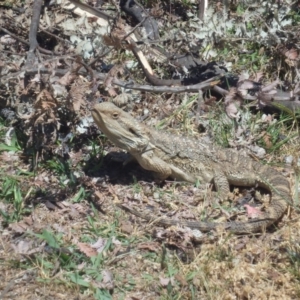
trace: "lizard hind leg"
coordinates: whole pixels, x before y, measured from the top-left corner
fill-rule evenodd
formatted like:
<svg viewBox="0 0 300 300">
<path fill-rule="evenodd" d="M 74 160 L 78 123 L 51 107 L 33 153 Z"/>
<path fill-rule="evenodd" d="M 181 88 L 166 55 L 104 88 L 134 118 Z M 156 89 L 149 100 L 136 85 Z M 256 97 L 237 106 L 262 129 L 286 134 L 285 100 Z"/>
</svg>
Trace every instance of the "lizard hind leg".
<svg viewBox="0 0 300 300">
<path fill-rule="evenodd" d="M 228 199 L 230 191 L 230 188 L 228 180 L 224 173 L 220 173 L 222 174 L 215 174 L 213 180 L 214 185 L 217 192 L 216 194 L 217 198 L 221 200 L 221 201 L 226 200 Z"/>
<path fill-rule="evenodd" d="M 196 203 L 201 202 L 206 199 L 210 201 L 209 202 L 213 203 L 218 204 L 229 198 L 230 190 L 230 186 L 228 181 L 225 175 L 223 174 L 218 174 L 220 175 L 215 175 L 212 180 L 212 182 L 214 185 L 216 191 L 212 191 L 208 188 L 207 184 L 203 184 L 201 188 L 200 186 L 200 191 L 197 191 L 196 195 L 195 196 L 195 201 Z"/>
</svg>

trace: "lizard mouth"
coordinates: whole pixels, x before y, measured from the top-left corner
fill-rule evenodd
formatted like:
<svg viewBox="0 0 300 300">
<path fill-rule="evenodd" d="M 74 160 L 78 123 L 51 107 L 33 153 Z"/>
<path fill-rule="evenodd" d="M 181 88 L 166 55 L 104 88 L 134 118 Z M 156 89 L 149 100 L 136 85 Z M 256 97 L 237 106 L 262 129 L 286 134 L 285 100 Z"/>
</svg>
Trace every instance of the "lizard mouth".
<svg viewBox="0 0 300 300">
<path fill-rule="evenodd" d="M 134 128 L 127 127 L 126 124 L 121 124 L 120 120 L 110 118 L 103 113 L 99 112 L 97 109 L 93 109 L 92 112 L 93 117 L 99 128 L 115 145 L 129 152 L 141 147 L 138 145 L 146 143 L 143 141 L 141 141 L 141 137 L 138 136 Z"/>
</svg>

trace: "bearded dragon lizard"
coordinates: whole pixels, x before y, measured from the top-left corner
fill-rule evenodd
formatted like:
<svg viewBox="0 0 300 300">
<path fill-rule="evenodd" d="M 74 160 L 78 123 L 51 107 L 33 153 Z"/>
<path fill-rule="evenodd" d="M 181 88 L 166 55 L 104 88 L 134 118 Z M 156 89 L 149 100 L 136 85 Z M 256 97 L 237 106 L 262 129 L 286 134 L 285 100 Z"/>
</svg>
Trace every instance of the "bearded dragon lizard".
<svg viewBox="0 0 300 300">
<path fill-rule="evenodd" d="M 238 186 L 257 186 L 267 189 L 272 195 L 272 199 L 267 211 L 261 212 L 258 218 L 243 222 L 236 221 L 223 223 L 182 221 L 164 218 L 155 221 L 153 217 L 139 212 L 131 208 L 121 205 L 122 208 L 144 219 L 155 222 L 161 225 L 180 225 L 207 231 L 221 227 L 235 233 L 247 233 L 263 231 L 282 217 L 292 199 L 288 180 L 276 170 L 232 149 L 223 149 L 211 144 L 207 145 L 194 138 L 172 134 L 150 128 L 139 122 L 128 113 L 109 102 L 96 104 L 92 110 L 93 119 L 100 129 L 114 144 L 130 153 L 144 169 L 152 171 L 158 178 L 163 180 L 170 177 L 176 180 L 194 183 L 198 180 L 202 183 L 213 183 L 220 197 L 228 197 L 230 184 Z"/>
</svg>

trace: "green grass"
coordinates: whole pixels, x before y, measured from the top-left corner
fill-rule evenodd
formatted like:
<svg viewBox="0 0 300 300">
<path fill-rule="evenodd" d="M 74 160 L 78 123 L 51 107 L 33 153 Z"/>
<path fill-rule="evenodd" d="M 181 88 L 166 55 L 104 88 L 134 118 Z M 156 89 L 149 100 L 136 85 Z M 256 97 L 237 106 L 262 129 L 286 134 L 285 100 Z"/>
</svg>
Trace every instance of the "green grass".
<svg viewBox="0 0 300 300">
<path fill-rule="evenodd" d="M 59 175 L 60 182 L 63 186 L 67 186 L 65 185 L 71 186 L 75 186 L 76 184 L 76 178 L 72 169 L 70 160 L 66 159 L 56 156 L 49 160 L 45 163 L 45 168 L 46 168 L 53 171 L 58 177 Z"/>
<path fill-rule="evenodd" d="M 83 289 L 92 287 L 91 283 L 85 279 L 100 281 L 101 282 L 102 278 L 99 271 L 101 270 L 103 258 L 101 254 L 99 254 L 95 257 L 87 258 L 82 254 L 75 250 L 73 245 L 65 246 L 62 240 L 62 236 L 45 230 L 40 234 L 35 234 L 36 237 L 47 243 L 47 248 L 49 246 L 48 255 L 40 256 L 36 256 L 37 264 L 39 265 L 40 271 L 43 274 L 44 280 L 52 277 L 57 265 L 59 261 L 59 269 L 65 273 L 64 280 L 68 281 Z M 97 288 L 93 288 L 95 296 L 108 294 L 106 293 L 108 292 L 100 293 Z M 84 263 L 86 267 L 79 272 L 77 265 Z M 96 297 L 94 299 L 102 299 Z"/>
<path fill-rule="evenodd" d="M 266 159 L 269 164 L 282 166 L 286 155 L 292 154 L 295 162 L 284 170 L 294 187 L 292 191 L 294 199 L 292 207 L 278 224 L 278 229 L 258 235 L 236 236 L 223 232 L 200 233 L 197 240 L 194 233 L 179 227 L 162 228 L 153 224 L 149 224 L 116 208 L 115 202 L 133 203 L 150 214 L 147 205 L 155 207 L 154 211 L 173 213 L 193 212 L 198 220 L 225 218 L 219 205 L 238 218 L 240 213 L 231 202 L 213 204 L 205 200 L 194 203 L 196 193 L 193 186 L 179 183 L 161 185 L 152 181 L 143 183 L 133 170 L 133 183 L 129 186 L 120 178 L 110 181 L 105 178 L 98 178 L 98 170 L 103 167 L 107 139 L 100 135 L 95 140 L 83 141 L 76 137 L 67 143 L 71 153 L 80 157 L 76 159 L 55 155 L 58 145 L 53 143 L 53 152 L 50 157 L 42 152 L 29 157 L 25 148 L 26 137 L 13 133 L 9 145 L 4 143 L 8 126 L 0 119 L 0 156 L 8 151 L 19 156 L 18 162 L 1 160 L 0 185 L 1 224 L 0 241 L 0 261 L 4 269 L 1 275 L 13 274 L 0 282 L 0 293 L 13 281 L 13 293 L 23 295 L 18 289 L 16 273 L 27 281 L 20 281 L 27 298 L 38 294 L 42 297 L 56 299 L 60 294 L 71 299 L 137 299 L 141 298 L 165 300 L 186 299 L 259 299 L 263 297 L 272 299 L 281 293 L 282 298 L 300 298 L 300 272 L 299 228 L 299 168 L 296 164 L 299 155 L 299 113 L 280 107 L 281 114 L 274 115 L 276 122 L 264 122 L 261 112 L 251 111 L 247 105 L 240 109 L 241 119 L 237 121 L 227 118 L 222 101 L 209 108 L 209 113 L 197 111 L 200 100 L 198 94 L 179 95 L 143 93 L 135 94 L 130 105 L 138 110 L 138 115 L 145 106 L 154 118 L 158 115 L 157 128 L 199 137 L 198 125 L 202 123 L 205 132 L 217 144 L 223 147 L 235 147 L 239 151 L 255 144 L 267 150 Z M 202 48 L 197 46 L 195 52 L 200 55 L 211 49 L 217 54 L 215 61 L 231 63 L 233 72 L 240 74 L 245 70 L 251 75 L 263 72 L 266 80 L 279 76 L 293 79 L 291 69 L 286 67 L 277 52 L 277 45 L 269 46 L 252 38 L 236 37 L 237 26 L 225 31 L 223 37 L 217 36 Z M 180 48 L 173 51 L 190 53 L 190 49 L 185 40 L 193 44 L 193 35 L 184 36 L 188 21 L 179 21 L 177 30 L 185 29 L 180 34 Z M 135 57 L 123 48 L 112 59 L 112 63 L 124 62 Z M 94 256 L 89 255 L 91 244 L 103 242 L 104 248 Z M 27 253 L 18 253 L 14 248 L 28 242 L 32 246 Z M 235 12 L 241 17 L 248 9 L 239 2 Z M 246 28 L 249 32 L 262 24 L 245 22 Z M 114 284 L 112 288 L 105 272 L 111 272 Z M 33 173 L 27 171 L 30 160 L 35 163 Z M 300 16 L 294 11 L 291 16 L 296 24 Z M 15 232 L 15 226 L 24 225 L 24 232 Z M 156 68 L 156 74 L 167 74 L 167 70 Z M 127 75 L 135 79 L 134 68 Z M 32 218 L 32 224 L 25 224 L 28 216 Z M 90 108 L 80 110 L 79 118 Z M 164 120 L 159 119 L 164 113 L 169 114 Z M 240 54 L 243 49 L 253 53 Z M 49 291 L 53 295 L 41 295 Z M 191 3 L 184 0 L 186 7 Z M 72 123 L 67 129 L 73 130 Z M 188 11 L 189 16 L 196 11 Z M 47 207 L 47 201 L 53 204 Z M 64 129 L 68 126 L 62 122 Z M 167 27 L 169 21 L 164 20 Z M 144 83 L 143 76 L 139 80 Z"/>
<path fill-rule="evenodd" d="M 256 245 L 261 240 L 249 237 L 244 240 L 232 235 L 221 235 L 216 238 L 213 234 L 205 235 L 199 245 L 191 242 L 187 233 L 176 229 L 160 229 L 153 225 L 147 225 L 140 220 L 133 221 L 132 217 L 113 207 L 115 192 L 120 200 L 125 194 L 124 190 L 130 190 L 129 195 L 135 195 L 141 205 L 150 200 L 166 209 L 193 207 L 182 200 L 178 195 L 188 187 L 183 184 L 176 183 L 167 187 L 160 187 L 152 182 L 147 184 L 139 182 L 139 178 L 134 177 L 134 183 L 129 187 L 107 184 L 110 189 L 101 190 L 101 184 L 83 185 L 75 177 L 74 172 L 79 172 L 88 160 L 97 162 L 98 169 L 103 163 L 103 145 L 98 146 L 98 140 L 87 145 L 91 151 L 79 161 L 78 165 L 73 166 L 72 161 L 53 156 L 35 170 L 35 177 L 42 171 L 57 178 L 56 190 L 72 186 L 71 192 L 66 195 L 69 205 L 89 206 L 88 213 L 84 216 L 68 219 L 68 213 L 61 214 L 57 211 L 49 211 L 48 215 L 56 216 L 57 229 L 45 221 L 40 231 L 26 233 L 21 238 L 31 240 L 44 247 L 42 251 L 29 255 L 24 255 L 22 260 L 12 257 L 7 262 L 6 268 L 37 271 L 36 283 L 62 290 L 89 296 L 93 299 L 123 299 L 131 293 L 154 294 L 157 299 L 216 299 L 232 292 L 233 287 L 239 284 L 233 278 L 239 276 L 240 269 L 246 272 L 245 266 L 256 270 L 252 260 L 259 264 L 269 264 L 268 269 L 282 277 L 287 271 L 295 282 L 299 282 L 298 249 L 291 246 L 288 251 L 281 250 L 281 255 L 285 254 L 285 269 L 269 263 L 267 256 L 262 258 L 256 257 Z M 273 146 L 268 151 L 280 155 L 281 147 L 289 147 L 298 130 L 297 117 L 288 113 L 278 116 L 278 121 L 270 124 L 264 123 L 260 113 L 252 114 L 247 107 L 242 109 L 240 122 L 247 130 L 243 138 L 253 135 L 259 145 L 264 146 L 264 140 L 260 135 L 262 131 L 266 131 Z M 8 203 L 10 208 L 9 212 L 2 212 L 3 223 L 5 227 L 15 222 L 22 221 L 23 217 L 33 212 L 26 203 L 26 199 L 34 197 L 35 189 L 28 187 L 23 183 L 32 181 L 33 173 L 20 172 L 17 176 L 0 175 L 3 186 L 0 196 L 3 202 Z M 220 105 L 211 111 L 209 115 L 199 115 L 199 121 L 208 124 L 206 129 L 217 143 L 224 147 L 228 146 L 231 141 L 236 141 L 236 123 L 225 115 L 224 108 Z M 166 128 L 171 124 L 188 135 L 197 135 L 195 108 L 197 101 L 196 97 L 191 97 L 175 110 L 173 114 L 161 121 L 158 127 Z M 79 249 L 78 242 L 89 247 L 100 239 L 105 246 L 101 252 L 91 257 Z M 99 211 L 89 200 L 94 191 L 99 188 L 101 210 Z M 107 271 L 113 273 L 114 295 L 110 291 L 110 283 L 105 283 Z M 198 218 L 206 220 L 211 210 L 217 210 L 217 206 L 211 204 Z M 123 222 L 129 222 L 133 228 L 131 233 L 122 233 Z M 42 219 L 43 205 L 38 204 L 33 211 Z M 261 246 L 269 253 L 276 257 L 278 250 Z M 271 234 L 264 237 L 272 244 Z M 264 271 L 265 280 L 269 282 L 268 272 Z M 157 238 L 154 232 L 162 233 L 162 238 Z M 254 289 L 258 279 L 253 281 L 252 289 Z M 281 134 L 287 137 L 283 144 Z M 295 240 L 291 238 L 289 245 L 293 245 Z M 42 196 L 47 195 L 47 186 Z M 16 153 L 22 149 L 16 146 Z M 128 195 L 127 200 L 133 200 Z M 57 230 L 63 226 L 63 231 Z M 277 235 L 282 236 L 279 230 Z"/>
<path fill-rule="evenodd" d="M 25 193 L 21 191 L 20 182 L 15 178 L 6 176 L 2 181 L 2 189 L 0 192 L 0 197 L 5 203 L 9 204 L 9 210 L 7 211 L 0 209 L 0 213 L 2 216 L 6 225 L 13 222 L 18 221 L 22 218 L 22 216 L 30 212 L 30 209 L 26 208 L 25 204 L 25 200 L 26 196 L 30 195 L 32 188 L 29 188 L 25 197 Z"/>
</svg>

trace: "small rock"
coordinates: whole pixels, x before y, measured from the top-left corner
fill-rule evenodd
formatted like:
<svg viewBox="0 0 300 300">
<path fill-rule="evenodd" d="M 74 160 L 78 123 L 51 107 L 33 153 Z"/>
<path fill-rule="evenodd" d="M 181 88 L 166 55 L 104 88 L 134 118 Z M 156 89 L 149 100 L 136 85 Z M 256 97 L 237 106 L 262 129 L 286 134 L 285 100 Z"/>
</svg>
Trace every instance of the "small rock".
<svg viewBox="0 0 300 300">
<path fill-rule="evenodd" d="M 145 116 L 148 116 L 149 115 L 149 111 L 146 107 L 143 112 L 144 117 Z"/>
<path fill-rule="evenodd" d="M 154 200 L 155 199 L 159 199 L 160 197 L 158 192 L 154 192 L 153 195 Z"/>
<path fill-rule="evenodd" d="M 257 157 L 262 158 L 265 156 L 266 152 L 267 151 L 263 148 L 256 145 L 255 146 L 251 146 L 250 149 L 253 153 L 254 152 Z"/>
<path fill-rule="evenodd" d="M 293 156 L 291 155 L 287 156 L 284 158 L 286 164 L 291 165 L 293 161 Z"/>
</svg>

